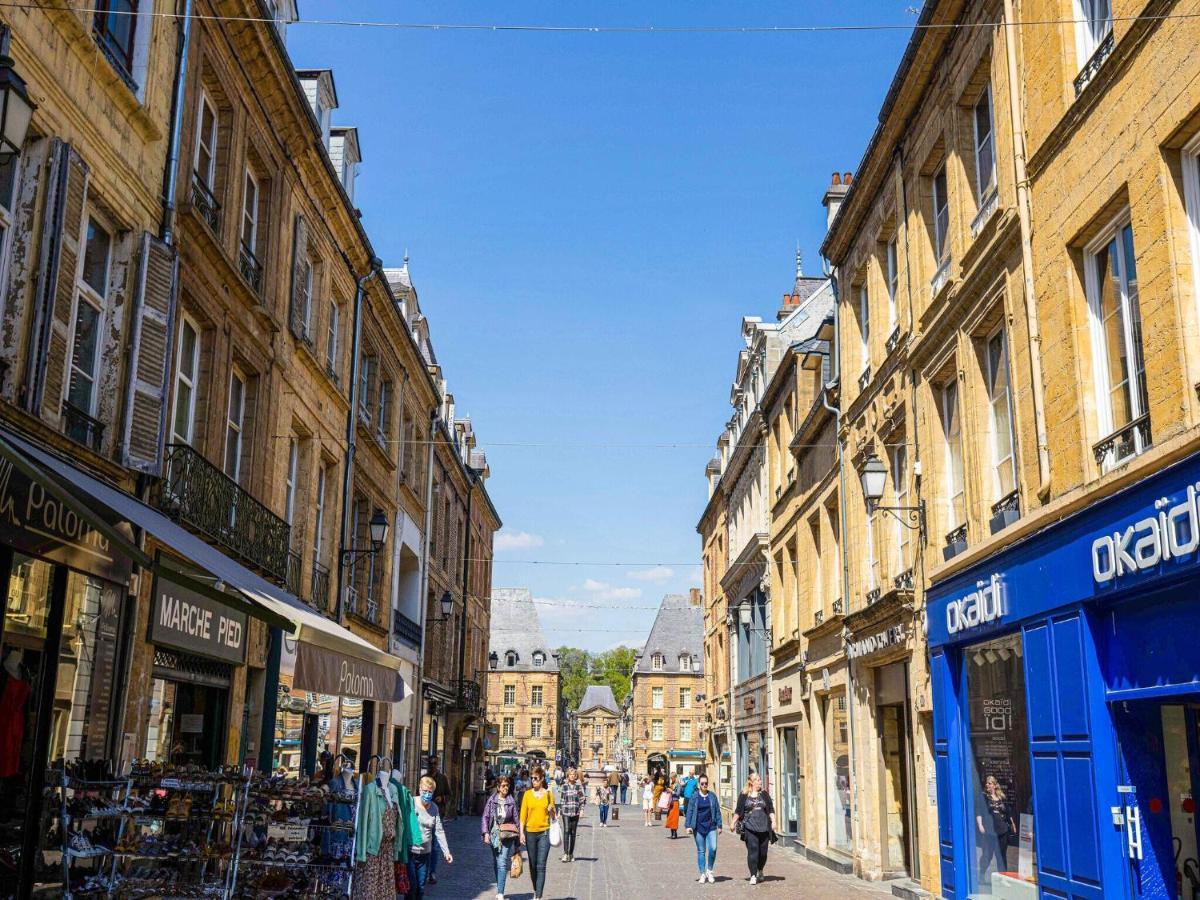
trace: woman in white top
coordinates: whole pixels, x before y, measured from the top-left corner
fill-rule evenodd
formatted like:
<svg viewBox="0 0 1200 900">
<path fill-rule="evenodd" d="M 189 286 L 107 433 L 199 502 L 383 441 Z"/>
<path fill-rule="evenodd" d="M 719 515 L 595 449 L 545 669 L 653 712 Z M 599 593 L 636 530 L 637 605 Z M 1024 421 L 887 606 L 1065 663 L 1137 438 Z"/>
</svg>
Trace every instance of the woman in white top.
<svg viewBox="0 0 1200 900">
<path fill-rule="evenodd" d="M 653 787 L 653 781 L 648 777 L 643 777 L 642 803 L 642 807 L 644 815 L 644 827 L 652 827 Z"/>
</svg>

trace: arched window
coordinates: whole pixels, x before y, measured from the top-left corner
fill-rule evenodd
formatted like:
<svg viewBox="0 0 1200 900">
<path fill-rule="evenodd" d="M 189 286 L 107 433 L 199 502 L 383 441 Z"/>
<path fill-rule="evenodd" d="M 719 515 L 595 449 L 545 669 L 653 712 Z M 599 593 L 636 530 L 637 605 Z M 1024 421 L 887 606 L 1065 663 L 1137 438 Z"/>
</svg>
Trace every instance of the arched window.
<svg viewBox="0 0 1200 900">
<path fill-rule="evenodd" d="M 505 658 L 507 666 L 511 668 L 517 665 L 518 655 L 515 651 L 509 650 L 506 654 Z"/>
<path fill-rule="evenodd" d="M 533 654 L 533 663 L 535 667 L 543 667 L 545 660 L 545 654 L 539 651 Z"/>
</svg>

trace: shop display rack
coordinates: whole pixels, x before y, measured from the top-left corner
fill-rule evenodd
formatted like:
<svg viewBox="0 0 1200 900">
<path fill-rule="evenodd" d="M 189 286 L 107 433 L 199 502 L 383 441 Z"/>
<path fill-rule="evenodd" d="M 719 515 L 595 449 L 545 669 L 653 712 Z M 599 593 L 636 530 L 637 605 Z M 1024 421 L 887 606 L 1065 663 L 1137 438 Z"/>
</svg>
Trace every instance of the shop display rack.
<svg viewBox="0 0 1200 900">
<path fill-rule="evenodd" d="M 112 860 L 116 840 L 119 835 L 130 788 L 130 779 L 113 777 L 107 761 L 60 761 L 51 770 L 46 782 L 59 794 L 57 807 L 63 895 L 67 900 L 95 892 L 102 883 L 106 889 L 109 881 L 104 874 Z"/>
</svg>

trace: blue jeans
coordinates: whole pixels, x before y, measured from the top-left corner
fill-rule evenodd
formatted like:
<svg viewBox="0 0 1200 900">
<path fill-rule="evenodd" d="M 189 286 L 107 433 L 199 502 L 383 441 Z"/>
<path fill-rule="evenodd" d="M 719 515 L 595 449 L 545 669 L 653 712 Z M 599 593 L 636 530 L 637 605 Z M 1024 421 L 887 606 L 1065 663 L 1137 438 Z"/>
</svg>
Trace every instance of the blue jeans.
<svg viewBox="0 0 1200 900">
<path fill-rule="evenodd" d="M 620 787 L 619 794 L 619 802 L 623 805 L 627 804 L 628 787 L 624 785 Z"/>
<path fill-rule="evenodd" d="M 494 859 L 497 893 L 503 894 L 504 892 L 513 854 L 517 846 L 517 840 L 501 841 L 498 851 L 493 845 L 492 851 Z"/>
<path fill-rule="evenodd" d="M 715 861 L 717 849 L 717 833 L 716 829 L 703 834 L 694 831 L 693 835 L 697 850 L 697 860 L 698 868 L 701 874 L 712 870 Z"/>
<path fill-rule="evenodd" d="M 421 900 L 424 896 L 423 890 L 427 880 L 432 859 L 432 853 L 426 854 L 410 853 L 408 868 L 410 887 L 408 898 L 412 900 Z"/>
<path fill-rule="evenodd" d="M 609 804 L 599 804 L 599 816 L 601 824 L 606 824 L 608 819 L 609 809 Z"/>
<path fill-rule="evenodd" d="M 549 831 L 530 832 L 526 831 L 526 846 L 530 876 L 534 889 L 535 897 L 542 897 L 546 874 L 546 869 L 550 848 Z"/>
<path fill-rule="evenodd" d="M 435 839 L 432 843 L 432 847 L 429 865 L 429 876 L 436 876 L 440 854 L 441 856 L 440 846 Z"/>
</svg>

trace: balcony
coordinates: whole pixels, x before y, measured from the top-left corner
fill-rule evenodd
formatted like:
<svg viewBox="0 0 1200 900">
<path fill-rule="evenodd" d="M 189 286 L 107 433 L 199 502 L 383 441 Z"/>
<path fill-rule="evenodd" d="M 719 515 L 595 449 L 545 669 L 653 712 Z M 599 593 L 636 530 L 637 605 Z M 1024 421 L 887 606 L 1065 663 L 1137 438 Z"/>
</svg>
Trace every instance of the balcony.
<svg viewBox="0 0 1200 900">
<path fill-rule="evenodd" d="M 64 400 L 61 413 L 64 433 L 73 440 L 99 453 L 99 451 L 105 425 L 69 402 Z"/>
<path fill-rule="evenodd" d="M 870 382 L 871 376 L 871 372 L 868 366 L 860 375 L 858 379 L 858 387 L 860 392 L 865 391 Z"/>
<path fill-rule="evenodd" d="M 844 604 L 842 599 L 838 598 L 833 601 L 831 605 L 831 610 L 833 616 L 842 615 L 844 612 Z"/>
<path fill-rule="evenodd" d="M 285 583 L 288 590 L 297 596 L 302 596 L 301 588 L 302 576 L 302 557 L 300 553 L 289 549 L 287 556 L 287 573 Z"/>
<path fill-rule="evenodd" d="M 910 567 L 902 572 L 893 579 L 893 583 L 896 590 L 906 592 L 912 592 L 914 588 L 914 580 L 913 569 Z"/>
<path fill-rule="evenodd" d="M 420 649 L 422 641 L 422 631 L 419 623 L 409 618 L 397 610 L 393 609 L 392 614 L 392 632 L 395 637 L 415 648 Z"/>
<path fill-rule="evenodd" d="M 936 298 L 945 286 L 949 279 L 949 274 L 951 266 L 951 260 L 948 256 L 939 266 L 931 280 L 931 298 Z"/>
<path fill-rule="evenodd" d="M 219 232 L 221 206 L 215 197 L 209 185 L 204 182 L 198 174 L 194 173 L 190 200 L 197 213 L 205 220 L 214 233 Z"/>
<path fill-rule="evenodd" d="M 188 445 L 171 443 L 168 447 L 166 478 L 160 490 L 159 506 L 172 518 L 185 524 L 226 549 L 234 556 L 258 568 L 276 580 L 287 584 L 291 530 L 289 525 Z"/>
<path fill-rule="evenodd" d="M 261 295 L 263 282 L 263 265 L 254 253 L 243 242 L 239 250 L 239 267 L 242 276 L 255 292 Z"/>
<path fill-rule="evenodd" d="M 1114 34 L 1110 31 L 1076 77 L 1074 81 L 1075 97 L 1079 97 L 1087 86 L 1094 78 L 1113 51 L 1115 44 Z"/>
<path fill-rule="evenodd" d="M 313 606 L 324 612 L 333 612 L 330 602 L 330 571 L 327 567 L 315 562 L 311 569 L 310 590 L 310 599 Z"/>
<path fill-rule="evenodd" d="M 948 561 L 966 550 L 968 545 L 967 540 L 968 532 L 966 523 L 963 523 L 945 535 L 945 545 L 943 548 L 943 557 L 945 561 Z"/>
<path fill-rule="evenodd" d="M 869 606 L 879 601 L 881 596 L 881 589 L 877 587 L 866 592 L 865 597 L 865 603 Z"/>
<path fill-rule="evenodd" d="M 972 239 L 976 238 L 998 207 L 998 192 L 994 184 L 980 203 L 979 209 L 971 224 L 971 233 Z"/>
<path fill-rule="evenodd" d="M 1144 451 L 1152 444 L 1152 435 L 1149 415 L 1145 414 L 1133 420 L 1095 444 L 1093 450 L 1097 464 L 1105 471 Z"/>
<path fill-rule="evenodd" d="M 478 682 L 464 679 L 456 681 L 456 694 L 455 699 L 451 705 L 452 710 L 477 716 L 482 710 L 480 686 Z"/>
</svg>

